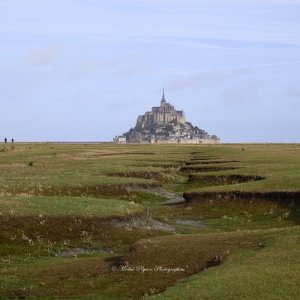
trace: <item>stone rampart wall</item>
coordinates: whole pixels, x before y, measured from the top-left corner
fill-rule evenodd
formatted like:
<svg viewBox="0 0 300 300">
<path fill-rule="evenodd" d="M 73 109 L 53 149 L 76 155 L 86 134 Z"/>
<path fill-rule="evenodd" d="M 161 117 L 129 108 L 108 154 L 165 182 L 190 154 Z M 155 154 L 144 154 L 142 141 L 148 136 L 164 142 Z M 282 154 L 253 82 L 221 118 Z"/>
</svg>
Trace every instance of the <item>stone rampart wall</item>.
<svg viewBox="0 0 300 300">
<path fill-rule="evenodd" d="M 157 140 L 156 143 L 161 144 L 178 144 L 178 141 L 176 140 Z"/>
<path fill-rule="evenodd" d="M 186 144 L 220 144 L 220 139 L 197 139 L 199 140 L 195 139 L 196 140 L 190 139 L 181 139 L 180 138 L 179 143 Z"/>
<path fill-rule="evenodd" d="M 180 139 L 179 142 L 181 144 L 200 144 L 200 140 L 186 139 Z"/>
<path fill-rule="evenodd" d="M 220 139 L 202 139 L 200 140 L 202 144 L 220 144 Z"/>
</svg>

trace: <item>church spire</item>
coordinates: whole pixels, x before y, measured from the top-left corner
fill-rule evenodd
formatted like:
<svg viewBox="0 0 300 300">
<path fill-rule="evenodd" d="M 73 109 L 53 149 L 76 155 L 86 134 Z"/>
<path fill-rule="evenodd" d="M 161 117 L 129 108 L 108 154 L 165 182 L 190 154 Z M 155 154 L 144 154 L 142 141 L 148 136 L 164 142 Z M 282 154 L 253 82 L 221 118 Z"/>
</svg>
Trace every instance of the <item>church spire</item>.
<svg viewBox="0 0 300 300">
<path fill-rule="evenodd" d="M 164 94 L 164 87 L 163 89 L 163 93 L 161 102 L 166 102 Z"/>
</svg>

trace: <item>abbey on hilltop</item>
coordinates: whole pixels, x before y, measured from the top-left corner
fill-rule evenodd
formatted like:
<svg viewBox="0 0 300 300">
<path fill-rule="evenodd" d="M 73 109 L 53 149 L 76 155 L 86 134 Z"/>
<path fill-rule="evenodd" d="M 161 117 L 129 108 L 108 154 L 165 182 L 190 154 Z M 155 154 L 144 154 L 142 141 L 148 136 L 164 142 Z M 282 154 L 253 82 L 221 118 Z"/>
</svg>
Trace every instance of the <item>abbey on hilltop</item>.
<svg viewBox="0 0 300 300">
<path fill-rule="evenodd" d="M 138 116 L 136 126 L 121 136 L 117 136 L 114 138 L 114 142 L 119 143 L 185 143 L 197 144 L 202 143 L 216 144 L 220 143 L 220 139 L 214 135 L 210 136 L 203 130 L 196 126 L 194 127 L 190 122 L 186 122 L 184 111 L 177 111 L 174 106 L 166 102 L 164 92 L 159 107 L 152 107 L 152 110 L 147 112 L 143 115 Z"/>
<path fill-rule="evenodd" d="M 163 92 L 162 101 L 161 99 L 160 107 L 152 107 L 152 111 L 148 112 L 147 112 L 143 115 L 138 116 L 137 122 L 137 126 L 148 127 L 152 127 L 150 126 L 154 124 L 163 125 L 169 125 L 167 124 L 174 122 L 172 121 L 177 121 L 177 123 L 184 124 L 185 122 L 185 115 L 183 111 L 176 111 L 173 105 L 170 104 L 166 102 L 164 94 L 164 90 Z"/>
</svg>

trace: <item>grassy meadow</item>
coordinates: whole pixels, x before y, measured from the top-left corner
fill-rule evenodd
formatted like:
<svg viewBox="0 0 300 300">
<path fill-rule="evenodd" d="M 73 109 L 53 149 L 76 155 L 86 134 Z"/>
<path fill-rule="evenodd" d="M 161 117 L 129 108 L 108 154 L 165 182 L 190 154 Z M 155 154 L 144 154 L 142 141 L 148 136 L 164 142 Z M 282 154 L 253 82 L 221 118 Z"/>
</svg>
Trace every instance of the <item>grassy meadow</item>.
<svg viewBox="0 0 300 300">
<path fill-rule="evenodd" d="M 297 299 L 299 293 L 300 261 L 300 144 L 232 144 L 210 145 L 118 144 L 88 144 L 10 143 L 0 145 L 0 299 L 247 299 Z"/>
</svg>

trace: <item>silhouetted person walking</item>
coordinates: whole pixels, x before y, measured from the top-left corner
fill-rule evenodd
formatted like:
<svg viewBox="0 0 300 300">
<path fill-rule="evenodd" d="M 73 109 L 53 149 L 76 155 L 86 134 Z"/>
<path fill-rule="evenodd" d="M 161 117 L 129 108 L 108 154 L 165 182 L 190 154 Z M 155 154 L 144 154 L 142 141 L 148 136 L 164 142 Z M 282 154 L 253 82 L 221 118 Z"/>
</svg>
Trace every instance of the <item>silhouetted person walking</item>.
<svg viewBox="0 0 300 300">
<path fill-rule="evenodd" d="M 7 142 L 7 138 L 4 139 L 6 145 Z"/>
<path fill-rule="evenodd" d="M 14 143 L 14 139 L 10 140 L 13 142 L 11 143 Z"/>
</svg>

